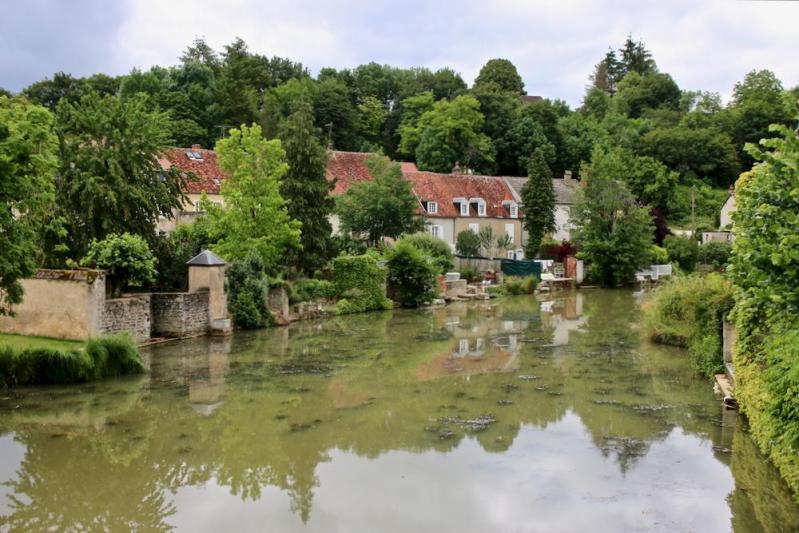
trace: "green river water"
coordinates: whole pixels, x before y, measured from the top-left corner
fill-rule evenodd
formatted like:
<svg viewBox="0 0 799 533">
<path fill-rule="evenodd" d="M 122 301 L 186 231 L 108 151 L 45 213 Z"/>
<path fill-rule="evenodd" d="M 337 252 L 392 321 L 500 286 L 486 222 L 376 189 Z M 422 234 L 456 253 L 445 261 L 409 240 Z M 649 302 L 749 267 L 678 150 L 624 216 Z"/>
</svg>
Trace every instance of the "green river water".
<svg viewBox="0 0 799 533">
<path fill-rule="evenodd" d="M 708 381 L 693 373 L 682 351 L 653 345 L 641 338 L 636 294 L 624 291 L 586 291 L 558 296 L 514 297 L 429 311 L 390 311 L 299 323 L 284 328 L 163 344 L 144 350 L 152 371 L 145 376 L 72 387 L 0 390 L 0 531 L 136 531 L 491 532 L 799 532 L 799 510 L 772 466 L 757 452 L 738 413 L 723 410 Z"/>
</svg>

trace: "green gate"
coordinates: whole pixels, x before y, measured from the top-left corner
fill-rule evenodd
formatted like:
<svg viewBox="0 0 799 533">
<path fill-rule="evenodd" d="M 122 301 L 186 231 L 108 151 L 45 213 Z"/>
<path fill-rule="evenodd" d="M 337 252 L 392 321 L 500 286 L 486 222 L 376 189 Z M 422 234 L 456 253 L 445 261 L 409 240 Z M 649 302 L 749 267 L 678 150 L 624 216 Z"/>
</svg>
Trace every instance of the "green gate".
<svg viewBox="0 0 799 533">
<path fill-rule="evenodd" d="M 501 259 L 501 270 L 505 275 L 523 277 L 535 275 L 540 281 L 541 273 L 541 264 L 538 262 L 530 260 L 521 260 Z"/>
</svg>

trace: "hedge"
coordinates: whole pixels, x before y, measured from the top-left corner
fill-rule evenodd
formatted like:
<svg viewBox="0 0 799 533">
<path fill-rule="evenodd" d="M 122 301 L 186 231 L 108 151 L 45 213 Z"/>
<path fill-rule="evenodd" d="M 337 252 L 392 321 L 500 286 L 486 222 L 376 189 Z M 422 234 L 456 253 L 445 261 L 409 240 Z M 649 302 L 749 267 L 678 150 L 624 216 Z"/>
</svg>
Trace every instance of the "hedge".
<svg viewBox="0 0 799 533">
<path fill-rule="evenodd" d="M 392 308 L 392 302 L 385 296 L 386 274 L 386 269 L 380 266 L 377 260 L 372 255 L 365 254 L 357 256 L 341 256 L 333 259 L 333 283 L 336 295 L 339 299 L 336 305 L 336 314 L 345 314 Z"/>
<path fill-rule="evenodd" d="M 99 338 L 88 339 L 83 349 L 67 349 L 37 348 L 18 349 L 8 346 L 0 347 L 0 382 L 5 386 L 60 384 L 77 383 L 131 374 L 144 373 L 145 367 L 133 341 L 129 336 L 120 334 Z"/>
</svg>

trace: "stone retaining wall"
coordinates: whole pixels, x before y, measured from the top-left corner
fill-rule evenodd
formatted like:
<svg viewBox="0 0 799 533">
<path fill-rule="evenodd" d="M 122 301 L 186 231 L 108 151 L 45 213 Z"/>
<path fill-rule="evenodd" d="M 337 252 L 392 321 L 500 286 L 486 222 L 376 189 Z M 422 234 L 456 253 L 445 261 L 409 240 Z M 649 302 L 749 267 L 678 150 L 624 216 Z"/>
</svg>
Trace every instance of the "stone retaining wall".
<svg viewBox="0 0 799 533">
<path fill-rule="evenodd" d="M 151 328 L 150 308 L 151 304 L 149 293 L 134 296 L 105 300 L 101 326 L 102 333 L 115 333 L 125 331 L 130 333 L 136 342 L 144 342 L 150 338 Z"/>
<path fill-rule="evenodd" d="M 188 293 L 152 293 L 151 300 L 152 334 L 157 336 L 176 337 L 185 337 L 204 334 L 208 331 L 209 319 L 209 294 L 207 290 Z"/>
</svg>

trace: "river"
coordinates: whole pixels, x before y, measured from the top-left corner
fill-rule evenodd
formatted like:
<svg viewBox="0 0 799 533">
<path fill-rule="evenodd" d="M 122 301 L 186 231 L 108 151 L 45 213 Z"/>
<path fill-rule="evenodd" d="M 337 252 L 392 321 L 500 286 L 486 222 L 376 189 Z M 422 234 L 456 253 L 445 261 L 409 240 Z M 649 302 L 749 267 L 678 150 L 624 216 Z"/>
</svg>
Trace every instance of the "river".
<svg viewBox="0 0 799 533">
<path fill-rule="evenodd" d="M 738 413 L 722 409 L 708 381 L 694 374 L 681 350 L 653 345 L 641 337 L 637 297 L 633 292 L 591 290 L 557 296 L 522 296 L 421 311 L 398 310 L 299 323 L 283 328 L 162 344 L 144 350 L 152 370 L 147 375 L 80 386 L 0 390 L 0 531 L 58 530 L 384 532 L 634 532 L 799 532 L 799 509 L 773 467 L 757 452 Z"/>
</svg>

